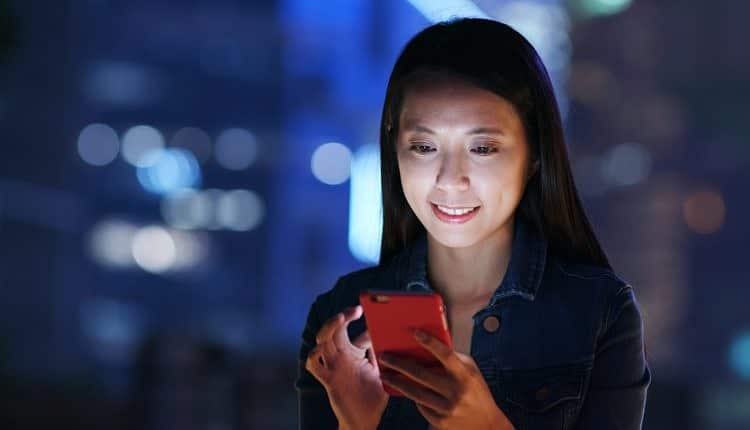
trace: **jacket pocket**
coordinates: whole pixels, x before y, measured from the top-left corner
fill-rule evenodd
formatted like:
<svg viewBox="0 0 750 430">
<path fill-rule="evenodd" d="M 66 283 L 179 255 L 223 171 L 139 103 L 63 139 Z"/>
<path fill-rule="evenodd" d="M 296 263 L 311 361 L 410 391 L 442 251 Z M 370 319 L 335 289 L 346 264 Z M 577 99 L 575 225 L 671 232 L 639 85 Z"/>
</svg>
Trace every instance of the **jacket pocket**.
<svg viewBox="0 0 750 430">
<path fill-rule="evenodd" d="M 517 430 L 567 430 L 572 428 L 582 405 L 585 389 L 591 370 L 591 362 L 586 362 L 560 366 L 531 369 L 518 369 L 502 370 L 496 387 L 496 397 Z"/>
</svg>

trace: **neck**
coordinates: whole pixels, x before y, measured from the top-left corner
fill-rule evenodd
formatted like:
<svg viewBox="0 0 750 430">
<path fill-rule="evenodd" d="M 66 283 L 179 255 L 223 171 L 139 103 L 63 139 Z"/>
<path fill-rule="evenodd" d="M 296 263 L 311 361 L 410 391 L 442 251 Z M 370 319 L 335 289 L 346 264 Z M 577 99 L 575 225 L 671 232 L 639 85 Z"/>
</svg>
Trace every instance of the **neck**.
<svg viewBox="0 0 750 430">
<path fill-rule="evenodd" d="M 440 293 L 447 306 L 468 306 L 480 304 L 484 305 L 503 280 L 510 260 L 514 229 L 514 220 L 512 219 L 490 236 L 470 246 L 459 248 L 446 247 L 438 242 L 428 234 L 427 273 L 433 289 Z"/>
</svg>

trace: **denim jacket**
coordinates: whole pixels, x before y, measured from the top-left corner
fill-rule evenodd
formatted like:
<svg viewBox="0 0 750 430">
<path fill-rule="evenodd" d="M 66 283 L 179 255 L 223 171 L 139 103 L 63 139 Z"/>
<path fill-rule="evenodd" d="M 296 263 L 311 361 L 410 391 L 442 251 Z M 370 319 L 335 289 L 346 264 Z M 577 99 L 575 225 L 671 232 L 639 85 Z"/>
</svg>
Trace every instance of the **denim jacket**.
<svg viewBox="0 0 750 430">
<path fill-rule="evenodd" d="M 471 352 L 498 406 L 518 430 L 552 430 L 583 429 L 632 430 L 641 429 L 647 393 L 653 375 L 645 359 L 642 317 L 632 287 L 607 268 L 566 262 L 549 252 L 546 241 L 537 230 L 517 217 L 515 222 L 511 256 L 505 276 L 486 306 L 474 314 Z M 427 242 L 424 232 L 388 263 L 355 271 L 340 277 L 332 289 L 317 296 L 309 311 L 302 335 L 298 374 L 294 385 L 298 392 L 299 429 L 337 429 L 337 423 L 324 388 L 305 368 L 306 355 L 315 345 L 315 335 L 327 319 L 347 307 L 357 305 L 359 292 L 367 289 L 432 290 L 426 275 Z M 406 397 L 391 396 L 377 429 L 428 429 L 428 423 L 420 414 L 414 402 Z M 354 340 L 366 327 L 365 316 L 348 324 L 348 336 Z"/>
</svg>

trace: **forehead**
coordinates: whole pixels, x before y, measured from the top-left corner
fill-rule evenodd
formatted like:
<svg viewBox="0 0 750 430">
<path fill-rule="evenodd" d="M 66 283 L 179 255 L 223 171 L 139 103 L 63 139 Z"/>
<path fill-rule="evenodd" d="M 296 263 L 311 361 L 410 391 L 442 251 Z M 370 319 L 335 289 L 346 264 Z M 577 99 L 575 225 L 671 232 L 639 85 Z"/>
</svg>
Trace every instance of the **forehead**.
<svg viewBox="0 0 750 430">
<path fill-rule="evenodd" d="M 510 127 L 521 123 L 511 103 L 504 98 L 490 91 L 484 89 L 464 80 L 450 77 L 430 77 L 414 82 L 405 89 L 400 117 L 401 130 L 412 129 L 418 124 L 449 127 L 499 126 Z"/>
</svg>

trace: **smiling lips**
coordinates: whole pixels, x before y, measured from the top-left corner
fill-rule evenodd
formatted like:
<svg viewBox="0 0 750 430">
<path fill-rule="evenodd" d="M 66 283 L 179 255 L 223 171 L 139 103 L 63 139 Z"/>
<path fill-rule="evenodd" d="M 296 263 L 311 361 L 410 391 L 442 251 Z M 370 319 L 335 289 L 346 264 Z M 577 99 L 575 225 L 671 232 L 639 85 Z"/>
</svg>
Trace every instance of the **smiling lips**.
<svg viewBox="0 0 750 430">
<path fill-rule="evenodd" d="M 430 203 L 434 213 L 442 221 L 451 224 L 458 224 L 466 222 L 475 216 L 481 206 L 462 208 L 449 208 L 444 206 L 440 206 L 433 203 Z"/>
</svg>

